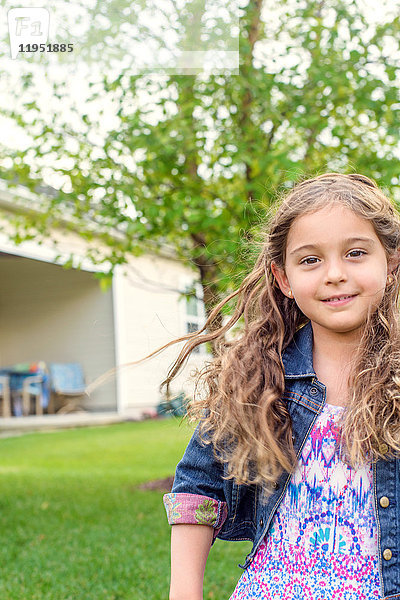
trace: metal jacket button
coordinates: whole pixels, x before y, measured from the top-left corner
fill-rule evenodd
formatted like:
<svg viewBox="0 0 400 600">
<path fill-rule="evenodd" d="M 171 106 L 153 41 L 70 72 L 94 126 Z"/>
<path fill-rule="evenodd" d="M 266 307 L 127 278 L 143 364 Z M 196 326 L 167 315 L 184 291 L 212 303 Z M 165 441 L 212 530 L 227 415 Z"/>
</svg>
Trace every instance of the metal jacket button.
<svg viewBox="0 0 400 600">
<path fill-rule="evenodd" d="M 318 394 L 318 389 L 315 387 L 311 387 L 310 390 L 311 395 L 315 395 Z"/>
<path fill-rule="evenodd" d="M 259 521 L 260 527 L 262 528 L 264 524 L 263 518 L 261 517 Z"/>
<path fill-rule="evenodd" d="M 389 501 L 388 497 L 384 496 L 380 498 L 380 505 L 384 508 L 388 507 L 390 502 Z"/>
<path fill-rule="evenodd" d="M 385 549 L 383 552 L 383 558 L 386 560 L 390 560 L 392 557 L 392 551 L 389 549 Z"/>
<path fill-rule="evenodd" d="M 386 454 L 388 452 L 389 448 L 387 444 L 386 443 L 382 443 L 379 448 L 379 450 L 382 454 Z"/>
</svg>

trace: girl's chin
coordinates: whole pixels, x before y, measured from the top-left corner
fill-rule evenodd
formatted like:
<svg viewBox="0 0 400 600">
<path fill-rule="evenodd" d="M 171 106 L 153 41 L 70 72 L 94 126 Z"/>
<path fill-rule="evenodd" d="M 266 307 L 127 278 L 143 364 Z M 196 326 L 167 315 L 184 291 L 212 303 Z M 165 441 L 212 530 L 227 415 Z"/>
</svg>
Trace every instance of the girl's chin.
<svg viewBox="0 0 400 600">
<path fill-rule="evenodd" d="M 348 333 L 361 332 L 362 328 L 365 323 L 364 321 L 350 322 L 347 320 L 342 320 L 342 322 L 338 319 L 328 322 L 314 321 L 310 319 L 312 324 L 314 328 L 318 329 L 322 329 L 333 333 L 344 334 Z"/>
</svg>

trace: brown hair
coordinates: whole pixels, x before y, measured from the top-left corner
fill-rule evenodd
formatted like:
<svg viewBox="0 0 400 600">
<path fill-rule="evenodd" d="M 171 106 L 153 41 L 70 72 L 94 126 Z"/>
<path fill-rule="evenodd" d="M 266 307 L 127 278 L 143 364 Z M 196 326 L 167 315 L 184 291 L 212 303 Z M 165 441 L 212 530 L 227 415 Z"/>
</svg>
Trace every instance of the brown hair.
<svg viewBox="0 0 400 600">
<path fill-rule="evenodd" d="M 393 205 L 372 180 L 359 174 L 328 173 L 299 183 L 286 195 L 271 218 L 253 269 L 236 290 L 216 306 L 201 331 L 180 338 L 164 346 L 187 340 L 159 389 L 167 388 L 195 347 L 213 339 L 216 344 L 216 356 L 200 371 L 196 371 L 195 398 L 189 406 L 189 417 L 199 420 L 199 431 L 205 441 L 213 444 L 216 455 L 227 464 L 227 476 L 238 483 L 262 484 L 268 493 L 283 470 L 293 472 L 298 460 L 293 448 L 291 420 L 286 403 L 282 398 L 285 386 L 282 354 L 298 329 L 308 321 L 295 302 L 284 295 L 276 284 L 271 269 L 271 262 L 284 269 L 287 237 L 292 224 L 300 216 L 323 207 L 329 202 L 338 202 L 371 222 L 388 258 L 396 257 L 400 243 L 400 219 Z M 386 287 L 380 306 L 368 317 L 349 380 L 350 400 L 342 422 L 342 440 L 349 463 L 354 467 L 366 461 L 391 456 L 393 452 L 400 452 L 400 338 L 398 300 L 399 286 L 396 267 L 393 272 L 393 282 Z M 236 307 L 230 319 L 224 326 L 212 331 L 212 323 L 223 307 L 237 296 Z M 244 323 L 240 337 L 227 341 L 224 336 L 243 317 Z M 207 392 L 202 398 L 196 398 L 196 392 L 201 381 Z M 382 444 L 387 444 L 390 453 L 384 454 Z"/>
</svg>

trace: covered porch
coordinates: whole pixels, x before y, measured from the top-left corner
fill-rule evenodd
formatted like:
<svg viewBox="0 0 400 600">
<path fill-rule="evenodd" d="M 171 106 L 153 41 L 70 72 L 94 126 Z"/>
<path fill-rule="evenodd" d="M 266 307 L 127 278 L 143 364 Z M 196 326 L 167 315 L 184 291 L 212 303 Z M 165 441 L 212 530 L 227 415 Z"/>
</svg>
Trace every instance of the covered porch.
<svg viewBox="0 0 400 600">
<path fill-rule="evenodd" d="M 75 363 L 80 364 L 87 384 L 115 366 L 115 351 L 113 301 L 112 290 L 102 292 L 92 272 L 75 269 L 66 269 L 49 261 L 2 251 L 0 255 L 0 279 L 2 283 L 0 294 L 0 369 L 11 368 L 22 363 L 31 364 L 41 362 L 46 365 Z M 90 397 L 82 395 L 79 401 L 80 407 L 89 412 L 117 412 L 116 380 L 112 380 L 94 390 Z M 15 399 L 11 391 L 12 414 L 16 415 Z"/>
</svg>

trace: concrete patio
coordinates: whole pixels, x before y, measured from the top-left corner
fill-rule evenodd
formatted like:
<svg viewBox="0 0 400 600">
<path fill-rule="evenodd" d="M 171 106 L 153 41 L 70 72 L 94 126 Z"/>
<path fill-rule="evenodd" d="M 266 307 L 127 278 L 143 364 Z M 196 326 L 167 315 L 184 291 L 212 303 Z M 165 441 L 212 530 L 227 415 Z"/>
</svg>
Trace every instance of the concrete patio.
<svg viewBox="0 0 400 600">
<path fill-rule="evenodd" d="M 25 433 L 43 431 L 52 431 L 70 428 L 96 426 L 103 426 L 135 420 L 131 417 L 121 415 L 116 412 L 76 412 L 74 413 L 37 416 L 35 415 L 23 417 L 0 418 L 0 437 L 8 437 L 25 434 Z"/>
</svg>

